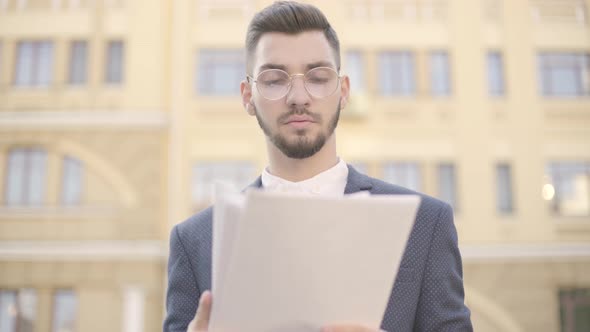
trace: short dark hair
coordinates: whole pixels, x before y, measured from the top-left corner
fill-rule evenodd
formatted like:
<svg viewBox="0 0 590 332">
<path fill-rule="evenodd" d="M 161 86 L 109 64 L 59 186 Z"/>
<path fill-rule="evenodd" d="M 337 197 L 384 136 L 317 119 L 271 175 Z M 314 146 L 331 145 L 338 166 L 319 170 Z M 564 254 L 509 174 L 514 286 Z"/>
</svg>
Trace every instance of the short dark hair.
<svg viewBox="0 0 590 332">
<path fill-rule="evenodd" d="M 264 33 L 275 32 L 285 33 L 294 35 L 302 32 L 311 31 L 322 31 L 334 52 L 337 68 L 340 69 L 340 44 L 336 32 L 331 26 L 325 15 L 315 6 L 308 4 L 300 3 L 293 1 L 276 1 L 271 5 L 258 12 L 252 19 L 248 27 L 246 37 L 246 54 L 247 70 L 252 72 L 252 57 L 255 52 L 259 40 Z"/>
</svg>

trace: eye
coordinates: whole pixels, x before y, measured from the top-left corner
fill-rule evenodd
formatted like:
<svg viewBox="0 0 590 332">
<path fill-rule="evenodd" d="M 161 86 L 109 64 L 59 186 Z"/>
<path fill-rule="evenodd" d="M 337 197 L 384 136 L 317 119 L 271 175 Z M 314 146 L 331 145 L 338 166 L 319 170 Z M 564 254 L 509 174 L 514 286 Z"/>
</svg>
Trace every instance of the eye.
<svg viewBox="0 0 590 332">
<path fill-rule="evenodd" d="M 337 77 L 336 73 L 328 69 L 324 68 L 315 68 L 308 72 L 306 76 L 306 81 L 311 84 L 322 85 L 328 84 Z"/>
<path fill-rule="evenodd" d="M 310 83 L 317 84 L 324 84 L 328 82 L 329 80 L 329 78 L 321 77 L 311 77 L 306 80 Z"/>
<path fill-rule="evenodd" d="M 276 78 L 274 79 L 265 79 L 261 81 L 262 84 L 269 87 L 276 86 L 283 86 L 288 84 L 288 80 L 287 80 L 284 78 Z"/>
</svg>

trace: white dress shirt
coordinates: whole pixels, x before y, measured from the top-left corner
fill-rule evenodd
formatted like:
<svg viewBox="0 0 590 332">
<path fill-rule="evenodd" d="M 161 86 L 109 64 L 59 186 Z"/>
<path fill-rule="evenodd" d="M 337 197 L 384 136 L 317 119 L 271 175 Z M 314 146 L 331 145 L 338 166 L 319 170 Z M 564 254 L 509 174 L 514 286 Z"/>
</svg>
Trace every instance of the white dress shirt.
<svg viewBox="0 0 590 332">
<path fill-rule="evenodd" d="M 348 175 L 348 168 L 346 163 L 340 158 L 339 162 L 331 168 L 318 174 L 311 178 L 297 182 L 292 182 L 273 175 L 265 168 L 261 176 L 262 185 L 265 190 L 279 192 L 300 193 L 315 196 L 334 196 L 343 195 L 346 186 Z"/>
</svg>

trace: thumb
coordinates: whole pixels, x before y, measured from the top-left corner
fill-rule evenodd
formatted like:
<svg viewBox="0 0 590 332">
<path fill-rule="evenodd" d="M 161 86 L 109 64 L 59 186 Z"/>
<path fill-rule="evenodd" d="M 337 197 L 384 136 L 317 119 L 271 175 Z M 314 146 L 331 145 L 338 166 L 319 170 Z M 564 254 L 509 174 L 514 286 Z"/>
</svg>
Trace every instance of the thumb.
<svg viewBox="0 0 590 332">
<path fill-rule="evenodd" d="M 210 316 L 212 303 L 212 296 L 210 291 L 206 291 L 202 293 L 200 298 L 198 308 L 195 317 L 191 323 L 188 331 L 194 332 L 201 331 L 207 331 L 209 323 Z"/>
</svg>

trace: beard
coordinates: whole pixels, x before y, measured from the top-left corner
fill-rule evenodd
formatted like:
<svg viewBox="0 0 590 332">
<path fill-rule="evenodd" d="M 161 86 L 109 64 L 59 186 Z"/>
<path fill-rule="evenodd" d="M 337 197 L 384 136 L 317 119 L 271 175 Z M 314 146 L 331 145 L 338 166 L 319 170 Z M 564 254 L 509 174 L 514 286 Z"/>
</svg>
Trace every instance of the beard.
<svg viewBox="0 0 590 332">
<path fill-rule="evenodd" d="M 278 133 L 273 133 L 269 127 L 262 119 L 259 115 L 255 106 L 254 108 L 257 121 L 260 127 L 273 144 L 276 147 L 286 156 L 293 159 L 304 159 L 312 156 L 322 149 L 328 139 L 334 132 L 338 124 L 341 104 L 339 102 L 335 113 L 329 121 L 328 127 L 326 132 L 320 132 L 314 139 L 306 136 L 307 129 L 302 129 L 295 131 L 298 137 L 293 141 L 289 141 L 285 136 Z M 281 120 L 289 117 L 293 115 L 307 115 L 312 117 L 317 123 L 322 124 L 321 118 L 317 114 L 313 114 L 304 108 L 298 107 L 292 109 L 287 113 L 278 119 L 278 123 L 282 122 Z"/>
</svg>

